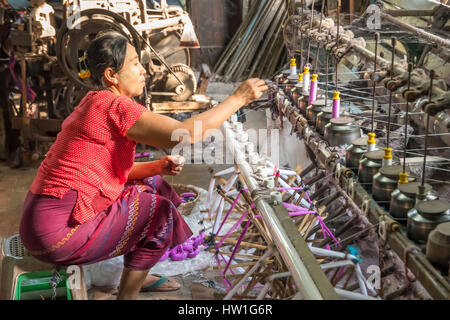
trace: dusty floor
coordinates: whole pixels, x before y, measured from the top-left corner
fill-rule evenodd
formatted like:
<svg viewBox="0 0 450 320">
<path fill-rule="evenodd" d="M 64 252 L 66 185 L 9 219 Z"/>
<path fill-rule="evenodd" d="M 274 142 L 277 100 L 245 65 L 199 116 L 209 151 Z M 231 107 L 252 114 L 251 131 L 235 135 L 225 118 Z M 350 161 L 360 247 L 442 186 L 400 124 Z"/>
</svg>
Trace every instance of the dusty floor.
<svg viewBox="0 0 450 320">
<path fill-rule="evenodd" d="M 37 172 L 37 168 L 9 169 L 4 162 L 0 162 L 0 239 L 6 238 L 18 232 L 23 203 L 29 187 L 33 180 Z M 195 299 L 214 299 L 214 290 L 197 283 L 191 283 L 196 279 L 195 276 L 178 276 L 174 278 L 182 284 L 182 288 L 176 291 L 161 293 L 141 293 L 139 299 L 184 299 L 188 300 Z M 165 178 L 171 183 L 192 184 L 194 180 L 196 185 L 205 188 L 209 182 L 209 175 L 204 173 L 207 172 L 208 165 L 202 165 L 192 164 L 186 166 L 182 173 L 176 177 L 169 177 Z M 114 291 L 109 289 L 93 288 L 88 291 L 89 299 L 100 300 L 111 299 L 115 299 Z M 219 171 L 227 166 L 222 165 L 210 166 Z M 1 261 L 3 257 L 0 257 L 0 263 Z"/>
<path fill-rule="evenodd" d="M 0 161 L 0 240 L 8 237 L 18 232 L 22 209 L 24 200 L 30 186 L 36 174 L 38 166 L 25 168 L 13 169 L 7 166 L 5 162 Z M 182 286 L 179 290 L 171 292 L 147 293 L 141 293 L 139 299 L 145 300 L 174 299 L 183 299 L 187 300 L 196 299 L 215 299 L 214 289 L 208 288 L 199 283 L 192 283 L 197 277 L 193 275 L 179 276 L 174 277 Z M 207 189 L 209 184 L 210 176 L 207 169 L 210 167 L 217 171 L 227 168 L 230 165 L 220 164 L 209 165 L 207 164 L 187 164 L 181 174 L 176 177 L 165 177 L 169 183 L 192 184 L 202 188 Z M 225 84 L 211 83 L 208 89 L 207 95 L 220 102 L 224 100 L 228 95 L 234 91 L 236 85 L 230 84 Z M 261 128 L 265 127 L 265 114 L 260 112 L 247 111 L 247 121 L 243 128 L 255 127 L 253 128 Z M 98 300 L 104 300 L 115 299 L 115 290 L 92 287 L 88 292 L 89 299 Z M 158 159 L 166 154 L 162 151 L 155 151 L 154 155 L 154 159 Z M 1 263 L 3 258 L 0 250 L 0 274 L 1 272 Z"/>
</svg>

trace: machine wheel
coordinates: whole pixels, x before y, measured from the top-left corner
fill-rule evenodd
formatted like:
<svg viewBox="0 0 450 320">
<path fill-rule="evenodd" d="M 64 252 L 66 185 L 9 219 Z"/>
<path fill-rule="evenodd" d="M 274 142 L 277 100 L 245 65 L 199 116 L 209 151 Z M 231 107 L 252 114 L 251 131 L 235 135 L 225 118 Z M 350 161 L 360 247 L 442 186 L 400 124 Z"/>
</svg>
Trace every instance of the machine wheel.
<svg viewBox="0 0 450 320">
<path fill-rule="evenodd" d="M 90 89 L 94 88 L 89 78 L 85 79 L 81 79 L 78 74 L 79 71 L 78 60 L 88 48 L 91 42 L 101 30 L 102 32 L 112 30 L 120 33 L 129 38 L 139 53 L 141 47 L 138 34 L 134 27 L 118 14 L 101 9 L 89 9 L 81 12 L 79 17 L 75 18 L 72 22 L 73 27 L 69 29 L 65 21 L 58 31 L 56 48 L 58 61 L 60 66 L 70 80 L 86 88 Z"/>
<path fill-rule="evenodd" d="M 179 47 L 181 35 L 178 31 L 171 31 L 169 32 L 160 32 L 155 34 L 150 37 L 150 43 L 157 52 L 163 57 L 167 64 L 171 66 L 177 64 L 183 64 L 190 67 L 190 53 L 189 49 Z M 155 57 L 153 60 L 153 64 L 161 64 Z"/>
<path fill-rule="evenodd" d="M 171 97 L 172 100 L 177 101 L 185 101 L 191 97 L 195 93 L 196 89 L 196 82 L 195 75 L 191 68 L 183 64 L 176 64 L 171 67 L 172 71 L 177 75 L 184 84 L 185 85 L 180 85 L 175 76 L 169 73 L 165 79 L 164 84 L 163 90 L 169 92 L 175 92 L 177 95 Z"/>
<path fill-rule="evenodd" d="M 78 83 L 74 83 L 70 82 L 67 86 L 64 93 L 64 97 L 65 113 L 66 117 L 70 115 L 73 111 L 76 106 L 77 106 L 88 91 L 88 89 L 79 85 Z"/>
</svg>

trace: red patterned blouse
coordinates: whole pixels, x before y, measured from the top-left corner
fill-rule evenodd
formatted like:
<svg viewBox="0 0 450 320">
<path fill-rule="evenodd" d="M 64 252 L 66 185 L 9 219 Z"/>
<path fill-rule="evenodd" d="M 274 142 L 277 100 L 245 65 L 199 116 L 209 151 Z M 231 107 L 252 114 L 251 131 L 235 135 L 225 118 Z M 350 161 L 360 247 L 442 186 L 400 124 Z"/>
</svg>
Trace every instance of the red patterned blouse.
<svg viewBox="0 0 450 320">
<path fill-rule="evenodd" d="M 93 201 L 98 195 L 107 199 L 107 206 L 116 200 L 122 192 L 129 173 L 133 167 L 136 142 L 129 140 L 126 136 L 126 132 L 147 109 L 143 106 L 129 98 L 124 96 L 118 96 L 109 91 L 89 91 L 70 116 L 65 120 L 55 142 L 49 150 L 38 171 L 37 175 L 30 188 L 31 193 L 49 195 L 61 198 L 71 189 L 78 190 L 78 198 L 72 216 L 80 224 L 88 221 L 95 217 L 99 210 L 94 210 Z"/>
</svg>

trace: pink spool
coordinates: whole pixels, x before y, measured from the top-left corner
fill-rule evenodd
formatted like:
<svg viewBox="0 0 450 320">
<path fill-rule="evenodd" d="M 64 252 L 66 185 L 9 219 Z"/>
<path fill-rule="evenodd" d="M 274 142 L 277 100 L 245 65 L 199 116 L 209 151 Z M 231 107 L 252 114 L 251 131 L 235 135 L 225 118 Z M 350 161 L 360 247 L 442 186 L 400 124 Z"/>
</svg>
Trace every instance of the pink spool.
<svg viewBox="0 0 450 320">
<path fill-rule="evenodd" d="M 332 106 L 332 118 L 339 118 L 340 114 L 340 94 L 338 91 L 334 91 L 333 101 Z"/>
<path fill-rule="evenodd" d="M 332 109 L 332 118 L 339 118 L 340 112 L 340 100 L 333 100 Z"/>
<path fill-rule="evenodd" d="M 316 101 L 317 91 L 317 75 L 313 74 L 313 79 L 312 77 L 310 88 L 310 92 L 308 102 L 308 106 L 312 104 L 312 102 Z"/>
</svg>

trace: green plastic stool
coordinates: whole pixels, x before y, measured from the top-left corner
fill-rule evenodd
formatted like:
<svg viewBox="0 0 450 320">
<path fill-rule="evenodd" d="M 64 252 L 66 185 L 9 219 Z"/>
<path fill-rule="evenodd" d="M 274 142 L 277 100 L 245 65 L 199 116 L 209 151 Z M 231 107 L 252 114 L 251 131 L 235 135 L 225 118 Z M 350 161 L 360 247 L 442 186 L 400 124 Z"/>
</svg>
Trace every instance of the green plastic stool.
<svg viewBox="0 0 450 320">
<path fill-rule="evenodd" d="M 47 299 L 51 299 L 53 294 L 52 287 L 49 285 L 53 275 L 52 271 L 39 271 L 37 272 L 33 272 L 21 274 L 17 277 L 15 294 L 14 296 L 14 300 L 42 300 L 41 296 Z M 67 273 L 63 270 L 60 270 L 59 273 L 61 280 L 56 287 L 56 300 L 72 300 L 72 294 L 69 285 Z"/>
</svg>

